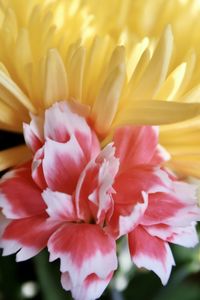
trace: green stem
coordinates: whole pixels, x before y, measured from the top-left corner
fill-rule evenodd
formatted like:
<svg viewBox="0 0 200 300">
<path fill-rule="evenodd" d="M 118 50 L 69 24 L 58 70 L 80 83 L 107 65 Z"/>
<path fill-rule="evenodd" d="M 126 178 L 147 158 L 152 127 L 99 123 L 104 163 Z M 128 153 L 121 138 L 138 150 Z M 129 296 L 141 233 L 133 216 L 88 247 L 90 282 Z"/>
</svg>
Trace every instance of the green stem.
<svg viewBox="0 0 200 300">
<path fill-rule="evenodd" d="M 48 253 L 45 251 L 42 252 L 34 258 L 34 260 L 36 272 L 40 286 L 43 297 L 44 300 L 70 300 L 72 299 L 70 295 L 65 291 L 62 289 L 60 281 L 60 273 L 57 267 L 59 266 L 49 263 L 48 257 Z"/>
</svg>

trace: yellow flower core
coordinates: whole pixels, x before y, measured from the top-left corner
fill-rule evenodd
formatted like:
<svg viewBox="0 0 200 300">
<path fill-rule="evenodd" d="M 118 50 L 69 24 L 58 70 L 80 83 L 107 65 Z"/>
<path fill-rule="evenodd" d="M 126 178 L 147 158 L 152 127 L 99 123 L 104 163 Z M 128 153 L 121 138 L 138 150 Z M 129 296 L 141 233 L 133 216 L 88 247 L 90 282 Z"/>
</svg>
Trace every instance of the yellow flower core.
<svg viewBox="0 0 200 300">
<path fill-rule="evenodd" d="M 29 122 L 29 113 L 42 114 L 45 108 L 49 107 L 53 102 L 64 100 L 78 103 L 81 113 L 91 119 L 97 133 L 102 140 L 102 145 L 108 142 L 112 135 L 113 130 L 120 125 L 134 124 L 141 125 L 161 125 L 160 143 L 169 151 L 172 156 L 169 166 L 182 175 L 200 176 L 200 143 L 198 128 L 200 124 L 200 104 L 199 100 L 200 92 L 200 69 L 198 33 L 200 28 L 200 6 L 198 1 L 173 0 L 169 1 L 159 0 L 110 1 L 102 0 L 100 6 L 98 1 L 92 0 L 83 1 L 79 0 L 68 1 L 64 0 L 0 0 L 0 128 L 17 132 L 22 132 L 22 122 Z M 14 165 L 28 158 L 29 154 L 25 146 L 22 146 L 0 152 L 0 170 Z"/>
</svg>

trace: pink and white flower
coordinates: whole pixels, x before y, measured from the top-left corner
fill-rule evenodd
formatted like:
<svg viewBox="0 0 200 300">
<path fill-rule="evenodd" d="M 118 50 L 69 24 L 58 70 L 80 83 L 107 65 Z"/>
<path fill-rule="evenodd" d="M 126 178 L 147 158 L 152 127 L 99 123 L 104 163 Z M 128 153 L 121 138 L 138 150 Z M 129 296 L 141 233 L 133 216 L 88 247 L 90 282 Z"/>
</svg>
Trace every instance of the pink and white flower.
<svg viewBox="0 0 200 300">
<path fill-rule="evenodd" d="M 99 298 L 110 281 L 117 267 L 116 240 L 122 236 L 128 235 L 129 245 L 131 256 L 135 264 L 152 270 L 159 275 L 163 283 L 167 282 L 174 261 L 168 243 L 172 242 L 188 247 L 193 247 L 198 241 L 194 223 L 200 219 L 200 211 L 196 204 L 195 187 L 186 183 L 179 182 L 175 177 L 171 177 L 160 165 L 169 157 L 166 152 L 158 144 L 158 128 L 149 126 L 137 127 L 130 126 L 117 129 L 111 143 L 101 150 L 98 137 L 88 124 L 85 118 L 74 112 L 74 108 L 65 102 L 60 102 L 47 109 L 43 118 L 32 116 L 31 124 L 24 124 L 24 134 L 26 142 L 33 152 L 33 160 L 9 172 L 0 181 L 0 207 L 8 222 L 3 230 L 0 245 L 3 249 L 3 254 L 7 255 L 17 252 L 17 260 L 21 261 L 34 256 L 40 251 L 47 246 L 50 254 L 50 261 L 60 258 L 61 281 L 63 288 L 71 291 L 75 300 L 90 300 Z"/>
<path fill-rule="evenodd" d="M 110 224 L 114 229 L 118 228 L 118 234 L 121 235 L 127 233 L 128 237 L 130 253 L 133 261 L 137 266 L 152 270 L 159 276 L 163 284 L 166 284 L 169 278 L 172 267 L 175 263 L 168 243 L 173 243 L 187 247 L 194 247 L 198 242 L 198 237 L 195 228 L 196 221 L 200 221 L 200 210 L 197 206 L 196 186 L 183 182 L 179 182 L 175 176 L 170 176 L 164 169 L 158 168 L 158 162 L 162 163 L 167 156 L 162 149 L 157 147 L 157 133 L 155 129 L 144 127 L 136 128 L 127 127 L 117 130 L 114 139 L 116 146 L 116 154 L 119 158 L 120 162 L 120 167 L 115 181 L 114 188 L 116 192 L 114 196 L 115 208 Z M 139 153 L 135 153 L 131 145 L 134 145 L 134 140 Z M 125 137 L 129 137 L 127 141 Z"/>
<path fill-rule="evenodd" d="M 8 173 L 2 178 L 0 186 L 0 203 L 3 213 L 10 221 L 3 234 L 1 245 L 4 255 L 8 255 L 18 251 L 17 256 L 18 261 L 30 258 L 35 255 L 42 249 L 47 246 L 49 250 L 51 262 L 60 257 L 62 277 L 62 284 L 65 289 L 70 289 L 75 299 L 94 299 L 99 297 L 111 279 L 114 271 L 117 267 L 116 247 L 115 238 L 105 230 L 105 225 L 113 212 L 112 185 L 119 166 L 119 161 L 114 155 L 115 149 L 111 144 L 101 151 L 98 140 L 95 134 L 90 128 L 84 118 L 72 112 L 68 105 L 62 102 L 47 110 L 45 114 L 43 131 L 40 119 L 34 117 L 30 125 L 24 124 L 25 139 L 34 153 L 32 165 L 28 163 Z"/>
</svg>

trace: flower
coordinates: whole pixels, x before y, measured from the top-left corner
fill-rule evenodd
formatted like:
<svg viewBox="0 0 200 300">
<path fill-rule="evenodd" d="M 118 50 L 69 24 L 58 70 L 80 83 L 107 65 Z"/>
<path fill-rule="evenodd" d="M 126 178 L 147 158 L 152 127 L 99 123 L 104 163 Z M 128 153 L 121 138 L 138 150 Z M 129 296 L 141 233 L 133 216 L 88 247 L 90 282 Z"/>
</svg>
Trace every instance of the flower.
<svg viewBox="0 0 200 300">
<path fill-rule="evenodd" d="M 70 290 L 75 299 L 95 299 L 99 297 L 111 279 L 113 272 L 117 267 L 117 263 L 115 239 L 105 231 L 105 225 L 113 210 L 112 191 L 113 179 L 118 169 L 118 159 L 114 157 L 114 149 L 112 145 L 108 145 L 105 149 L 101 151 L 97 137 L 87 124 L 84 118 L 72 112 L 67 104 L 63 102 L 48 109 L 45 113 L 44 126 L 41 131 L 41 120 L 33 117 L 30 125 L 24 125 L 25 137 L 28 144 L 35 153 L 32 165 L 28 163 L 10 172 L 3 177 L 1 185 L 1 201 L 2 211 L 8 218 L 12 220 L 6 228 L 0 245 L 4 248 L 4 254 L 10 254 L 17 251 L 17 261 L 31 258 L 48 245 L 51 261 L 60 258 L 61 262 L 62 282 L 65 289 Z M 11 185 L 15 189 L 10 189 Z"/>
<path fill-rule="evenodd" d="M 169 12 L 160 27 L 152 21 L 152 32 L 148 32 L 144 14 L 140 19 L 134 16 L 140 13 L 150 10 L 152 14 L 152 20 L 157 19 L 157 6 L 151 1 L 135 1 L 113 2 L 120 14 L 116 21 L 116 14 L 108 14 L 107 18 L 108 22 L 103 22 L 100 16 L 105 16 L 105 11 L 110 12 L 105 1 L 97 12 L 95 1 L 62 1 L 39 0 L 25 1 L 7 0 L 2 3 L 0 10 L 0 38 L 3 46 L 0 52 L 0 125 L 2 129 L 21 132 L 23 122 L 29 122 L 29 112 L 40 114 L 47 108 L 57 101 L 65 100 L 82 104 L 81 108 L 90 118 L 96 132 L 102 138 L 104 146 L 110 141 L 115 128 L 124 125 L 158 125 L 178 122 L 199 116 L 199 106 L 194 95 L 198 95 L 198 88 L 197 73 L 193 71 L 195 67 L 194 53 L 189 53 L 187 57 L 183 56 L 174 58 L 175 52 L 173 38 L 179 41 L 178 46 L 182 46 L 176 26 L 179 7 L 184 13 L 189 6 L 192 15 L 192 5 L 188 3 L 186 7 L 178 1 L 170 2 L 173 8 L 169 7 Z M 177 149 L 175 142 L 169 142 L 168 137 L 173 132 L 174 126 L 161 129 L 161 142 L 172 155 L 172 168 L 186 174 L 198 176 L 196 168 L 196 152 L 200 150 L 198 143 L 191 142 L 191 150 L 184 151 L 187 137 L 192 129 L 184 130 L 184 137 Z M 27 160 L 30 156 L 26 147 L 19 146 L 0 153 L 1 160 L 0 165 L 1 170 Z M 197 48 L 193 34 L 190 42 Z M 174 6 L 177 13 L 173 19 Z M 178 17 L 179 23 L 185 15 Z M 172 23 L 172 27 L 166 27 L 167 23 Z M 195 161 L 189 168 L 188 165 L 191 161 Z M 165 4 L 159 0 L 160 6 Z M 126 20 L 135 20 L 133 23 Z M 191 124 L 189 120 L 187 127 Z"/>
<path fill-rule="evenodd" d="M 116 240 L 123 236 L 128 235 L 130 252 L 134 263 L 139 267 L 143 266 L 154 271 L 166 285 L 174 261 L 168 243 L 171 242 L 190 247 L 196 246 L 198 239 L 194 223 L 200 219 L 200 211 L 196 203 L 196 187 L 186 183 L 179 182 L 177 178 L 161 167 L 162 162 L 169 157 L 162 147 L 158 145 L 158 128 L 149 126 L 138 127 L 128 126 L 118 128 L 114 134 L 113 141 L 101 150 L 98 137 L 89 124 L 90 120 L 81 115 L 80 105 L 70 104 L 66 102 L 58 102 L 46 110 L 43 118 L 33 115 L 30 124 L 24 124 L 24 136 L 27 144 L 33 152 L 33 160 L 5 174 L 0 181 L 0 206 L 4 215 L 9 222 L 3 231 L 0 245 L 5 256 L 17 252 L 17 261 L 25 260 L 34 256 L 40 251 L 47 246 L 50 256 L 50 261 L 60 258 L 61 283 L 64 289 L 70 290 L 74 299 L 89 300 L 99 298 L 110 281 L 117 267 Z M 142 244 L 148 242 L 149 248 Z"/>
</svg>

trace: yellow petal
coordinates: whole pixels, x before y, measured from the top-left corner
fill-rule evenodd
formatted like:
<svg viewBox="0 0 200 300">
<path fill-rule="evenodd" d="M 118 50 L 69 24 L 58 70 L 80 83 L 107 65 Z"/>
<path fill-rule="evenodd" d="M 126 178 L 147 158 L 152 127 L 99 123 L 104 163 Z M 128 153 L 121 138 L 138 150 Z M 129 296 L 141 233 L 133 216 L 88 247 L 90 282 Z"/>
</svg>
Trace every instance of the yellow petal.
<svg viewBox="0 0 200 300">
<path fill-rule="evenodd" d="M 15 82 L 3 72 L 0 69 L 0 86 L 1 86 L 17 99 L 20 103 L 26 107 L 30 112 L 35 113 L 36 113 L 36 109 L 35 108 L 28 98 L 17 85 L 17 84 L 13 83 Z"/>
<path fill-rule="evenodd" d="M 99 93 L 92 109 L 92 116 L 91 116 L 94 121 L 94 124 L 95 128 L 99 134 L 104 134 L 109 128 L 113 120 L 117 110 L 120 97 L 125 78 L 125 68 L 124 64 L 120 64 L 109 74 L 104 83 Z"/>
<path fill-rule="evenodd" d="M 161 126 L 160 131 L 160 135 L 159 140 L 162 145 L 171 153 L 172 158 L 168 164 L 171 168 L 175 170 L 181 174 L 187 175 L 196 176 L 200 177 L 200 117 L 176 124 L 167 125 Z"/>
<path fill-rule="evenodd" d="M 130 78 L 139 62 L 141 57 L 146 49 L 148 45 L 149 41 L 148 38 L 144 38 L 142 41 L 136 44 L 131 52 L 130 58 L 128 63 L 127 68 L 128 79 Z"/>
<path fill-rule="evenodd" d="M 97 92 L 102 84 L 105 78 L 103 77 L 105 73 L 104 70 L 105 66 L 107 63 L 111 54 L 112 49 L 109 49 L 112 47 L 108 47 L 110 39 L 108 36 L 102 37 L 104 38 L 96 37 L 94 38 L 90 51 L 88 56 L 87 54 L 87 59 L 85 68 L 84 73 L 84 85 L 83 96 L 84 102 L 91 105 L 96 97 Z"/>
<path fill-rule="evenodd" d="M 179 91 L 180 96 L 188 89 L 188 85 L 190 84 L 192 76 L 193 76 L 196 60 L 196 55 L 194 51 L 192 50 L 191 50 L 186 57 L 186 70 L 184 78 L 180 90 L 179 88 L 180 93 Z"/>
<path fill-rule="evenodd" d="M 200 155 L 182 155 L 178 154 L 180 155 L 172 155 L 171 160 L 165 165 L 175 171 L 180 177 L 186 176 L 192 176 L 200 178 Z"/>
<path fill-rule="evenodd" d="M 11 108 L 9 106 L 2 102 L 0 102 L 0 122 L 5 125 L 4 128 L 7 124 L 8 126 L 8 128 L 12 128 L 14 131 L 21 132 L 22 130 L 22 121 L 20 118 L 19 114 L 15 114 L 17 113 Z"/>
<path fill-rule="evenodd" d="M 113 127 L 129 124 L 146 125 L 157 125 L 174 123 L 189 119 L 199 115 L 200 113 L 200 104 L 190 103 L 192 104 L 186 103 L 170 102 L 154 100 L 136 101 L 130 102 L 126 107 L 121 109 L 118 113 L 114 122 Z"/>
<path fill-rule="evenodd" d="M 16 63 L 18 73 L 22 82 L 27 85 L 30 78 L 27 78 L 25 70 L 24 70 L 27 65 L 31 63 L 32 63 L 32 55 L 31 48 L 29 40 L 29 35 L 28 30 L 24 29 L 21 29 L 19 32 L 18 37 L 16 41 L 15 50 L 15 59 L 17 63 L 17 65 Z"/>
<path fill-rule="evenodd" d="M 174 99 L 176 99 L 177 94 L 180 88 L 184 78 L 186 70 L 186 63 L 182 63 L 174 70 L 173 71 L 166 80 L 159 91 L 156 95 L 156 99 L 164 99 L 168 101 L 174 101 Z"/>
<path fill-rule="evenodd" d="M 21 145 L 23 146 L 19 146 L 11 148 L 7 150 L 0 151 L 0 171 L 1 171 L 14 166 L 20 163 L 22 163 L 31 159 L 31 153 L 25 145 Z"/>
<path fill-rule="evenodd" d="M 67 100 L 68 96 L 68 86 L 67 75 L 66 73 L 64 64 L 60 55 L 56 49 L 50 49 L 47 57 L 46 64 L 45 81 L 45 85 L 44 98 L 45 106 L 48 107 L 54 103 L 54 102 L 63 100 Z"/>
<path fill-rule="evenodd" d="M 183 102 L 199 102 L 200 96 L 200 84 L 198 85 L 197 85 L 186 93 L 180 100 Z"/>
<path fill-rule="evenodd" d="M 154 96 L 158 90 L 165 79 L 167 74 L 171 58 L 173 47 L 173 38 L 170 26 L 168 26 L 164 32 L 155 50 L 151 60 L 142 77 L 137 87 L 133 93 L 132 97 L 136 99 L 141 99 L 145 100 L 154 97 Z"/>
<path fill-rule="evenodd" d="M 150 60 L 150 53 L 149 49 L 146 49 L 141 56 L 135 69 L 129 82 L 125 92 L 124 99 L 132 99 L 134 94 L 134 92 L 139 81 L 144 72 Z"/>
<path fill-rule="evenodd" d="M 6 29 L 9 35 L 13 35 L 12 36 L 15 40 L 17 36 L 17 21 L 16 16 L 14 12 L 11 8 L 8 8 L 5 15 L 4 22 L 2 27 Z"/>
<path fill-rule="evenodd" d="M 108 71 L 109 73 L 115 69 L 118 65 L 124 63 L 125 57 L 125 50 L 124 46 L 119 46 L 114 50 L 109 63 L 108 67 Z"/>
<path fill-rule="evenodd" d="M 82 91 L 83 79 L 83 75 L 85 60 L 85 50 L 83 47 L 79 47 L 75 52 L 72 57 L 69 66 L 69 71 L 68 69 L 69 78 L 70 96 L 74 98 L 78 101 L 81 101 L 82 97 Z"/>
<path fill-rule="evenodd" d="M 25 122 L 27 122 L 29 121 L 29 117 L 28 110 L 18 101 L 16 97 L 12 94 L 2 85 L 0 85 L 0 101 L 4 102 L 18 114 L 19 114 L 21 119 Z M 4 64 L 0 63 L 0 71 L 6 75 L 4 76 L 10 77 L 10 76 Z M 2 126 L 1 127 L 2 129 Z"/>
</svg>

